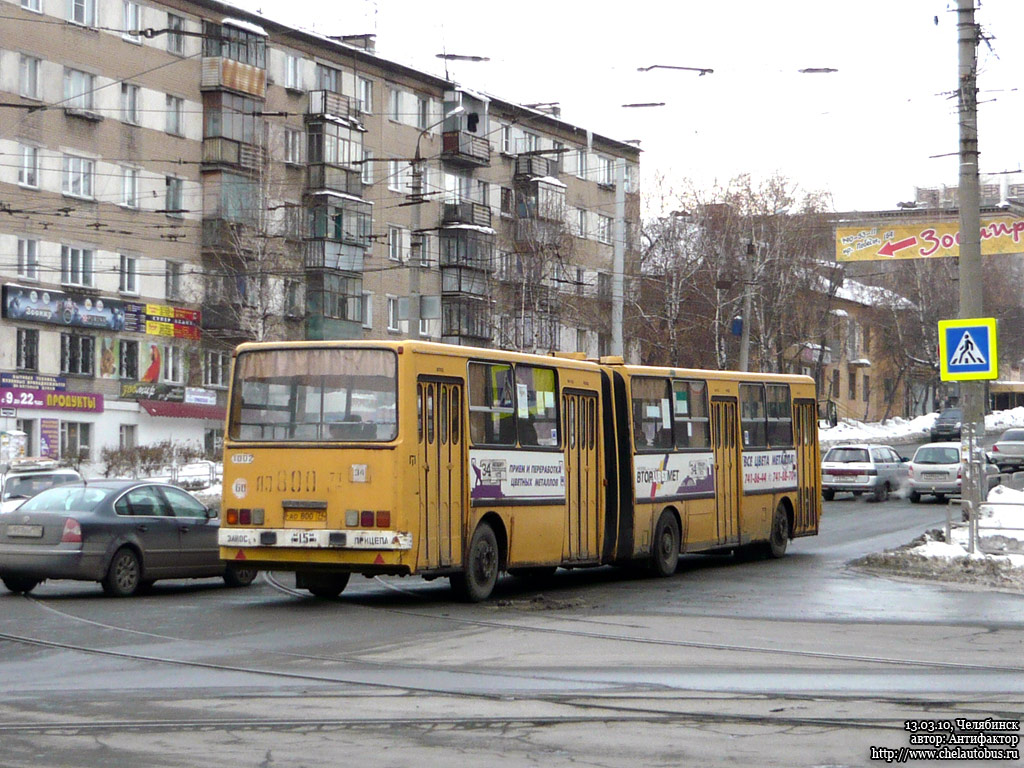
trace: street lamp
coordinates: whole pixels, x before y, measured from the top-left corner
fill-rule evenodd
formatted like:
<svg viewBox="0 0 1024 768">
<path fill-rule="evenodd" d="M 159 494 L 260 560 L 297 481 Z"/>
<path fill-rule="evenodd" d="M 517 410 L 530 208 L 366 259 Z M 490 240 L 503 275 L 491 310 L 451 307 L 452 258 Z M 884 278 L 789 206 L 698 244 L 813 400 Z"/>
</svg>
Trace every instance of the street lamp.
<svg viewBox="0 0 1024 768">
<path fill-rule="evenodd" d="M 414 155 L 412 174 L 412 191 L 411 196 L 415 202 L 422 202 L 423 197 L 422 182 L 422 172 L 421 141 L 423 137 L 436 127 L 452 117 L 461 114 L 465 111 L 465 106 L 459 105 L 449 111 L 438 121 L 421 130 L 417 138 Z"/>
</svg>

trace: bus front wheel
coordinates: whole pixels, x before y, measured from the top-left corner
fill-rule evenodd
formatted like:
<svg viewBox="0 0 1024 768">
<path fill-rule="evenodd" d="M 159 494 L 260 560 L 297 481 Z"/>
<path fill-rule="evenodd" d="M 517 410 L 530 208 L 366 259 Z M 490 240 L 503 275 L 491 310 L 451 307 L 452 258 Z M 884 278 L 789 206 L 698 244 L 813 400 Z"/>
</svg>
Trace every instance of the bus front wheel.
<svg viewBox="0 0 1024 768">
<path fill-rule="evenodd" d="M 677 567 L 680 548 L 680 533 L 678 524 L 675 517 L 671 512 L 665 511 L 660 517 L 656 526 L 652 544 L 651 563 L 653 571 L 659 576 L 666 577 L 674 574 Z"/>
<path fill-rule="evenodd" d="M 496 583 L 500 566 L 500 555 L 496 536 L 493 529 L 487 522 L 479 524 L 473 535 L 467 553 L 464 572 L 451 575 L 450 580 L 452 588 L 467 602 L 481 602 L 489 597 Z"/>
</svg>

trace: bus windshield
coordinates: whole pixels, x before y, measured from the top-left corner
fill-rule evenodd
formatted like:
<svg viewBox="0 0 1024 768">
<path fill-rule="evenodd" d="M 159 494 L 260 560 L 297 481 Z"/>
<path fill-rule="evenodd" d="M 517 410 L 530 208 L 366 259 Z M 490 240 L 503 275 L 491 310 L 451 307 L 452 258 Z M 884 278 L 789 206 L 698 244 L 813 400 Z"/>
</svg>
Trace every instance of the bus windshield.
<svg viewBox="0 0 1024 768">
<path fill-rule="evenodd" d="M 239 354 L 236 361 L 229 427 L 229 438 L 242 441 L 351 442 L 380 442 L 393 440 L 397 435 L 397 360 L 394 352 L 377 349 L 316 348 L 248 350 Z"/>
</svg>

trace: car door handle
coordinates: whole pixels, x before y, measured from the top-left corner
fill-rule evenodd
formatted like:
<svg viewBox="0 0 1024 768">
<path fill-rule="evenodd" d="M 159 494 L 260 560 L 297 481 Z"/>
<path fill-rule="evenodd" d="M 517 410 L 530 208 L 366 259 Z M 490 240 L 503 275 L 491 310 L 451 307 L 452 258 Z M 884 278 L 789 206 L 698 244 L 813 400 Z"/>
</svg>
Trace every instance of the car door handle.
<svg viewBox="0 0 1024 768">
<path fill-rule="evenodd" d="M 137 528 L 138 531 L 143 533 L 148 531 L 148 526 L 144 525 L 138 525 Z"/>
<path fill-rule="evenodd" d="M 180 526 L 179 529 L 181 533 L 188 533 L 190 529 L 188 526 Z"/>
</svg>

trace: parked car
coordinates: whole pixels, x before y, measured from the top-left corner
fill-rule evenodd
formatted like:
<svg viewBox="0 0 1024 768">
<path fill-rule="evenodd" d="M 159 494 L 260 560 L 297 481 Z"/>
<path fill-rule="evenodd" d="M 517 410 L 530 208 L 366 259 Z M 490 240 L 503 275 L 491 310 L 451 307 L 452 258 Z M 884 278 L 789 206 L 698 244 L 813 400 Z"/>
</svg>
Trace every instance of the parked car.
<svg viewBox="0 0 1024 768">
<path fill-rule="evenodd" d="M 961 439 L 962 411 L 959 407 L 942 411 L 934 422 L 930 432 L 930 438 L 932 442 L 955 440 Z"/>
<path fill-rule="evenodd" d="M 919 503 L 923 495 L 933 495 L 938 502 L 945 501 L 946 497 L 960 494 L 962 477 L 961 444 L 957 442 L 936 442 L 923 445 L 917 449 L 908 466 L 909 472 L 909 500 L 913 503 Z M 986 461 L 984 468 L 986 479 L 986 487 L 990 489 L 999 484 L 998 467 Z"/>
<path fill-rule="evenodd" d="M 7 513 L 17 508 L 27 499 L 48 488 L 70 483 L 79 483 L 83 481 L 82 475 L 74 469 L 59 467 L 55 460 L 46 458 L 19 458 L 11 462 L 6 468 L 0 467 L 3 473 L 0 477 L 0 514 Z"/>
<path fill-rule="evenodd" d="M 856 496 L 870 492 L 875 500 L 884 501 L 892 491 L 898 490 L 906 480 L 906 469 L 904 461 L 890 446 L 872 444 L 849 444 L 831 447 L 822 460 L 822 480 L 823 496 L 826 501 L 831 501 L 837 492 L 851 492 Z"/>
<path fill-rule="evenodd" d="M 1024 469 L 1024 429 L 1015 428 L 1006 430 L 994 444 L 991 449 L 991 458 L 997 465 L 1000 472 L 1012 472 Z"/>
<path fill-rule="evenodd" d="M 50 488 L 29 499 L 14 512 L 0 517 L 0 579 L 12 592 L 27 593 L 45 579 L 97 580 L 108 595 L 131 596 L 160 579 L 222 577 L 229 586 L 248 586 L 259 572 L 239 564 L 227 564 L 220 560 L 217 539 L 219 520 L 189 492 L 163 483 L 126 480 L 102 480 Z"/>
</svg>

